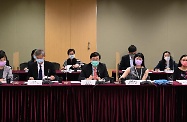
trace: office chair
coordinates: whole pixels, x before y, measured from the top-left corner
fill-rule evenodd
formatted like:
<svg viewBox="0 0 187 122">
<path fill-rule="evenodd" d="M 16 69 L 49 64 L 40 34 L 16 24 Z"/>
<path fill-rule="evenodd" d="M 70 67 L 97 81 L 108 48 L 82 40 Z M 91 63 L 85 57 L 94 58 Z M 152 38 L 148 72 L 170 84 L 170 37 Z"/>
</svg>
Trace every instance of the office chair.
<svg viewBox="0 0 187 122">
<path fill-rule="evenodd" d="M 20 65 L 20 70 L 25 70 L 23 69 L 27 67 L 28 69 L 28 63 L 26 62 L 22 63 Z"/>
<path fill-rule="evenodd" d="M 55 62 L 52 62 L 52 63 L 54 66 L 55 70 L 59 70 L 60 68 L 60 64 Z"/>
</svg>

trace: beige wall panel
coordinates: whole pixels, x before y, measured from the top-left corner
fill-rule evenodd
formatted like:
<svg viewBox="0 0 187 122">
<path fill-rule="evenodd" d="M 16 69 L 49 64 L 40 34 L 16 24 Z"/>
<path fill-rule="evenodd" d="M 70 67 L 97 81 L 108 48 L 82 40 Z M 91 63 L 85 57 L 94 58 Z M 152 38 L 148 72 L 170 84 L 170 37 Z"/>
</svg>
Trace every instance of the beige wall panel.
<svg viewBox="0 0 187 122">
<path fill-rule="evenodd" d="M 145 63 L 147 67 L 151 69 L 155 67 L 160 59 L 161 61 L 162 54 L 165 50 L 169 50 L 174 57 L 174 61 L 178 62 L 180 55 L 187 53 L 186 46 L 187 36 L 187 1 L 183 0 L 121 0 L 98 0 L 97 4 L 98 8 L 97 21 L 97 45 L 98 51 L 103 55 L 102 61 L 106 63 L 109 68 L 115 68 L 115 52 L 119 51 L 121 56 L 128 53 L 127 48 L 132 44 L 136 45 L 138 49 L 138 52 L 142 52 L 145 57 Z"/>
<path fill-rule="evenodd" d="M 14 66 L 13 61 L 14 58 L 13 55 L 14 52 L 19 52 L 19 61 L 18 63 L 28 62 L 31 58 L 30 57 L 31 51 L 36 48 L 44 48 L 44 35 L 45 23 L 44 25 L 45 19 L 45 5 L 44 7 L 45 0 L 1 0 L 0 5 L 0 49 L 4 50 L 6 53 L 10 62 L 10 64 L 12 67 Z"/>
<path fill-rule="evenodd" d="M 46 0 L 45 7 L 45 44 L 46 60 L 52 61 L 53 62 L 57 62 L 61 64 L 62 64 L 67 57 L 67 55 L 66 53 L 68 49 L 70 46 L 70 4 L 69 0 Z"/>
<path fill-rule="evenodd" d="M 96 0 L 70 0 L 72 1 L 71 6 L 71 48 L 74 48 L 76 51 L 76 57 L 80 59 L 82 61 L 87 63 L 91 60 L 89 60 L 90 53 L 96 51 Z M 90 43 L 90 48 L 88 51 L 88 43 Z"/>
<path fill-rule="evenodd" d="M 67 50 L 70 48 L 74 48 L 76 51 L 76 57 L 82 61 L 84 62 L 88 62 L 89 60 L 89 56 L 91 52 L 96 51 L 96 0 L 46 0 L 46 11 L 45 36 L 45 43 L 46 59 L 52 61 L 60 62 L 62 65 L 62 63 L 66 58 L 67 60 Z M 87 49 L 88 43 L 89 41 L 90 43 L 90 50 Z"/>
</svg>

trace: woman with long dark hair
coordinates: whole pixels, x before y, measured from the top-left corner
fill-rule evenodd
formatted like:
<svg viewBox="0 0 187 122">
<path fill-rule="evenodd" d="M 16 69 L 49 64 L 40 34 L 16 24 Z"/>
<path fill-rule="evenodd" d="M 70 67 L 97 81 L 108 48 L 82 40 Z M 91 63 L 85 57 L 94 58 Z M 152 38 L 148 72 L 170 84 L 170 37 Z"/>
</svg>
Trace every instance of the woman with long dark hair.
<svg viewBox="0 0 187 122">
<path fill-rule="evenodd" d="M 178 66 L 174 71 L 173 77 L 173 81 L 180 80 L 187 80 L 187 55 L 185 54 L 186 55 L 182 55 L 179 60 Z"/>
<path fill-rule="evenodd" d="M 162 58 L 154 69 L 156 71 L 172 70 L 174 70 L 176 67 L 177 66 L 171 55 L 172 54 L 168 51 L 165 51 L 162 56 Z"/>
</svg>

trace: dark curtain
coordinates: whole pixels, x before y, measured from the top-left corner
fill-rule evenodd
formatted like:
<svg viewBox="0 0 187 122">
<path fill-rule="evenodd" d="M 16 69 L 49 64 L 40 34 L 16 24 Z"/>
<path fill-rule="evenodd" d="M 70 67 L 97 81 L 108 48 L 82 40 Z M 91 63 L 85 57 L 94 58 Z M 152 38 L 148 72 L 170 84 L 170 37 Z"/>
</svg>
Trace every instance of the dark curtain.
<svg viewBox="0 0 187 122">
<path fill-rule="evenodd" d="M 60 86 L 23 86 L 19 85 L 15 86 L 8 85 L 10 86 L 0 86 L 0 111 L 1 113 L 0 118 L 1 122 L 177 122 L 186 122 L 187 120 L 186 114 L 187 110 L 187 87 L 183 86 L 136 86 L 114 85 L 83 86 L 78 85 Z"/>
</svg>

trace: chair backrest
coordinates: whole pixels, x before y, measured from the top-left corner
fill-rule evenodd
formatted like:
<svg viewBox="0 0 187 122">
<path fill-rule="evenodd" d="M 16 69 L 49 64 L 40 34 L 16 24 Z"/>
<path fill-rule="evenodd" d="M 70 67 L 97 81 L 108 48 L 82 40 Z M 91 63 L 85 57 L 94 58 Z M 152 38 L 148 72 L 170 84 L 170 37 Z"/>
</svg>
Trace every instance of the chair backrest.
<svg viewBox="0 0 187 122">
<path fill-rule="evenodd" d="M 59 70 L 60 68 L 60 64 L 56 62 L 52 62 L 52 63 L 54 66 L 55 70 Z"/>
<path fill-rule="evenodd" d="M 26 62 L 22 63 L 20 65 L 20 70 L 25 70 L 23 69 L 27 67 L 28 69 L 28 63 Z"/>
</svg>

